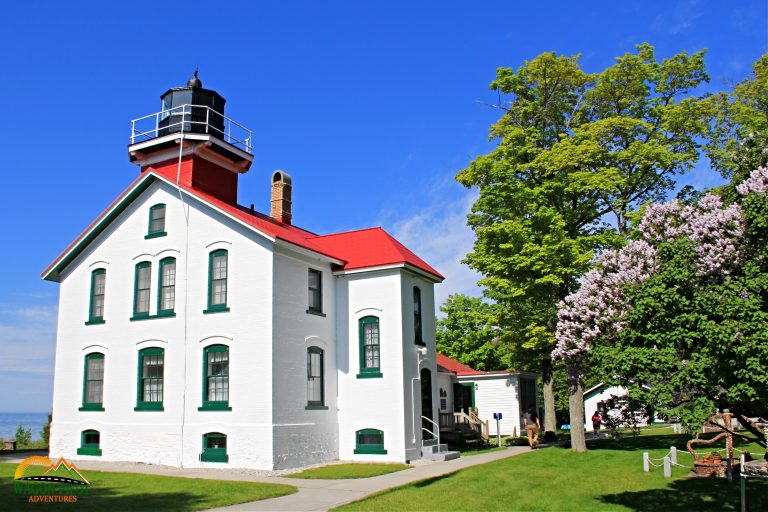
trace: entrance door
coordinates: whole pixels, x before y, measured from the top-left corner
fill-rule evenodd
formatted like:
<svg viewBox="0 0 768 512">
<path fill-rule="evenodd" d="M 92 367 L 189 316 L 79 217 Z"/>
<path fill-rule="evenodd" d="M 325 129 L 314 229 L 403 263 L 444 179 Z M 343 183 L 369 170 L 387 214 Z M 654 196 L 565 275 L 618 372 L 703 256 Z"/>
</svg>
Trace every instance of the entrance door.
<svg viewBox="0 0 768 512">
<path fill-rule="evenodd" d="M 432 405 L 432 395 L 431 372 L 429 369 L 425 368 L 420 371 L 421 389 L 421 415 L 434 421 Z M 423 419 L 422 420 L 422 427 L 436 433 L 436 427 L 431 423 Z"/>
<path fill-rule="evenodd" d="M 474 387 L 474 383 L 461 384 L 455 382 L 453 386 L 454 396 L 454 412 L 464 412 L 465 414 L 469 414 L 470 409 L 475 407 Z"/>
</svg>

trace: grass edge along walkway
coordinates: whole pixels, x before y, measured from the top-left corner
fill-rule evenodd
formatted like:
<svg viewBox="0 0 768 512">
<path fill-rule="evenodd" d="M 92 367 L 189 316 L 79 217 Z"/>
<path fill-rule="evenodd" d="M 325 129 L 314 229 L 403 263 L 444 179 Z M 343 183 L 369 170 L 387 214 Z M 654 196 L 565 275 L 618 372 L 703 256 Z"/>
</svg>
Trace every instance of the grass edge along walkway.
<svg viewBox="0 0 768 512">
<path fill-rule="evenodd" d="M 347 463 L 331 464 L 314 468 L 307 469 L 297 473 L 293 473 L 285 475 L 288 478 L 317 479 L 348 479 L 369 478 L 400 471 L 411 469 L 412 466 L 406 464 L 390 463 L 356 463 Z"/>
<path fill-rule="evenodd" d="M 113 510 L 122 512 L 154 510 L 171 511 L 200 510 L 270 499 L 295 493 L 299 490 L 294 486 L 278 483 L 264 483 L 194 478 L 135 473 L 105 472 L 94 470 L 83 470 L 92 486 L 87 495 L 82 495 L 74 505 L 78 511 L 96 511 Z M 40 510 L 41 505 L 27 503 L 24 497 L 14 494 L 13 480 L 16 464 L 0 463 L 0 510 Z M 46 504 L 44 509 L 54 511 L 67 508 L 74 510 L 71 503 Z"/>
</svg>

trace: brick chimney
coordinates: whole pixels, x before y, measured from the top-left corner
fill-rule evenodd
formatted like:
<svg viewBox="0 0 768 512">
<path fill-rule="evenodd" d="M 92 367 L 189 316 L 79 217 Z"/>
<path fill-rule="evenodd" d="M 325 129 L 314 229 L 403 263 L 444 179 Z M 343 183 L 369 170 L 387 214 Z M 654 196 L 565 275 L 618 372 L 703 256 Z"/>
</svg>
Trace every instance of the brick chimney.
<svg viewBox="0 0 768 512">
<path fill-rule="evenodd" d="M 292 216 L 291 211 L 292 195 L 291 176 L 280 170 L 276 170 L 272 176 L 271 199 L 271 207 L 270 216 L 275 219 L 286 224 L 291 224 Z"/>
</svg>

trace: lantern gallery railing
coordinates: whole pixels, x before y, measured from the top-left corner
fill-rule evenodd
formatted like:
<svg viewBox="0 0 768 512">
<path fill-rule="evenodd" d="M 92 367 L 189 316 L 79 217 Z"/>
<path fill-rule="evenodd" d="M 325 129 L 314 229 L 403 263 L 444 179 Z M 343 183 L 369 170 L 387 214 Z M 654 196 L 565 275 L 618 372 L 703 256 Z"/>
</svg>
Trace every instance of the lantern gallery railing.
<svg viewBox="0 0 768 512">
<path fill-rule="evenodd" d="M 204 105 L 185 104 L 139 118 L 131 120 L 131 145 L 141 142 L 173 133 L 188 133 L 211 134 L 234 146 L 239 148 L 250 154 L 252 153 L 252 131 L 209 107 Z"/>
</svg>

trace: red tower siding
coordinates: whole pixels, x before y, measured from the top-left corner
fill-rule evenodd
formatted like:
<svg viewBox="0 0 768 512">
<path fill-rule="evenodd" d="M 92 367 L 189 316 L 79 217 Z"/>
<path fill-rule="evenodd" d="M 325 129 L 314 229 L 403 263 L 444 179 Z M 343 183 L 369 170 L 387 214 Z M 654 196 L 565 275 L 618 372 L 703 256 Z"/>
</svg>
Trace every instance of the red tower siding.
<svg viewBox="0 0 768 512">
<path fill-rule="evenodd" d="M 206 193 L 229 204 L 237 205 L 238 174 L 209 161 L 197 155 L 189 155 L 182 158 L 180 171 L 176 159 L 162 162 L 142 168 L 142 173 L 150 169 L 170 179 L 175 182 L 178 177 L 181 184 Z"/>
</svg>

